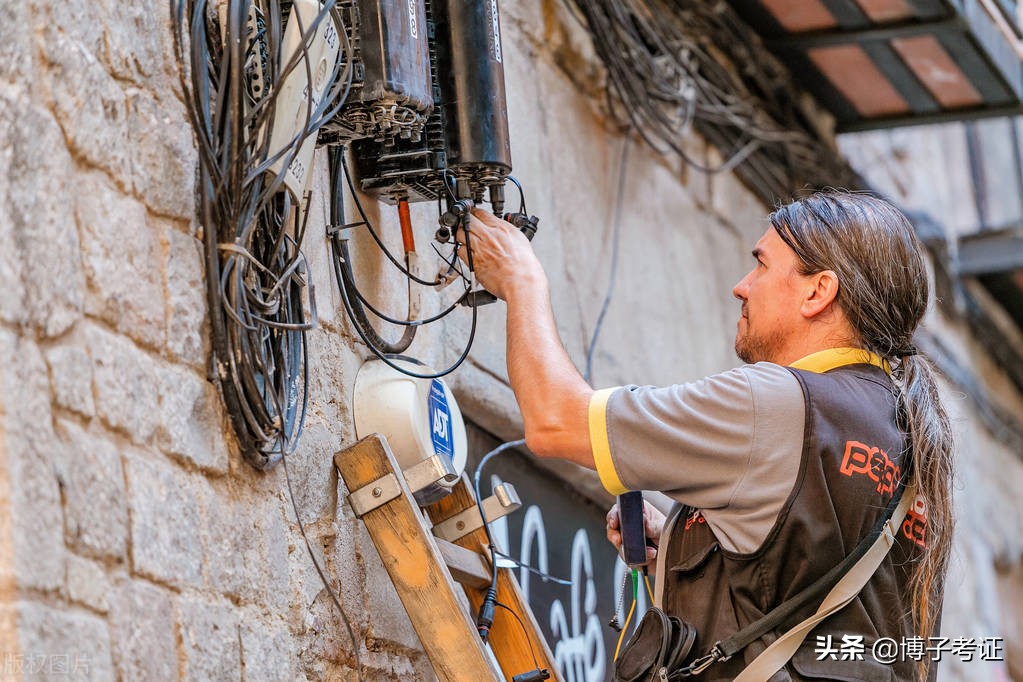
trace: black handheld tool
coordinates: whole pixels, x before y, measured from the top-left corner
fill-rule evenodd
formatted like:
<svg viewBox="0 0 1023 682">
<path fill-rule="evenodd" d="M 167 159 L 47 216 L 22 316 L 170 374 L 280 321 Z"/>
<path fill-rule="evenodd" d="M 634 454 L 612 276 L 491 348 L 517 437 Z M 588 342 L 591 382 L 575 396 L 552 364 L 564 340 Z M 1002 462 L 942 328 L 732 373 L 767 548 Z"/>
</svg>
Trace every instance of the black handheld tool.
<svg viewBox="0 0 1023 682">
<path fill-rule="evenodd" d="M 642 491 L 632 491 L 618 496 L 619 518 L 619 527 L 622 537 L 622 551 L 624 562 L 630 566 L 637 566 L 647 562 L 646 550 L 647 545 L 643 513 L 644 505 Z"/>
</svg>

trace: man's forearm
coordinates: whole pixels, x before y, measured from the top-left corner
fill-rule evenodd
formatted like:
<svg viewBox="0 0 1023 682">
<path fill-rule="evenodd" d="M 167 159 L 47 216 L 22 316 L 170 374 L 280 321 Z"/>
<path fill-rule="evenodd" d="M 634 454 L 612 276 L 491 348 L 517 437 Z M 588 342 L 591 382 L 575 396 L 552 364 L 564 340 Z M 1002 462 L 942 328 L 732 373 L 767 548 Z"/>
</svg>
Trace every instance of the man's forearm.
<svg viewBox="0 0 1023 682">
<path fill-rule="evenodd" d="M 594 465 L 589 439 L 587 411 L 592 390 L 582 378 L 562 345 L 554 320 L 546 278 L 540 273 L 517 281 L 507 292 L 507 362 L 510 382 L 522 412 L 528 446 L 537 455 L 562 457 L 592 469 Z"/>
</svg>

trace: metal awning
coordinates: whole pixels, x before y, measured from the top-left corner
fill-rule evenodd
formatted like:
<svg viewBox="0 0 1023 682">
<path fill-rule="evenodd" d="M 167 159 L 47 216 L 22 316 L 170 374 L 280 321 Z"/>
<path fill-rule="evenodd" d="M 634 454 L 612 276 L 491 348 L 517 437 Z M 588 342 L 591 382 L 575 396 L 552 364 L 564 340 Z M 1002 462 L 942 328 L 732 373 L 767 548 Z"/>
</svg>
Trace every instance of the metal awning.
<svg viewBox="0 0 1023 682">
<path fill-rule="evenodd" d="M 955 270 L 960 277 L 976 277 L 981 284 L 1004 309 L 1019 328 L 1023 331 L 1023 224 L 1009 229 L 993 231 L 984 231 L 962 237 L 958 240 L 955 262 Z"/>
<path fill-rule="evenodd" d="M 796 79 L 836 117 L 837 132 L 842 132 L 1023 113 L 1023 38 L 1016 0 L 728 0 L 738 13 L 760 33 L 769 49 L 788 65 Z"/>
</svg>

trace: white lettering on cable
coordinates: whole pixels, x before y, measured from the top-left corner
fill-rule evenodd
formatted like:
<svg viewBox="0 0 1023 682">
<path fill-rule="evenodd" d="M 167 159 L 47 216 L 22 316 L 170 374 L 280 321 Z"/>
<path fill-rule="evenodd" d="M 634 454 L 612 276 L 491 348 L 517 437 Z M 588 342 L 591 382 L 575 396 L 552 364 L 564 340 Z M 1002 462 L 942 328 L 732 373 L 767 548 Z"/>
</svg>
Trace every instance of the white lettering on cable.
<svg viewBox="0 0 1023 682">
<path fill-rule="evenodd" d="M 498 64 L 502 62 L 500 35 L 498 13 L 497 0 L 491 0 L 491 22 L 494 44 L 494 57 Z"/>
</svg>

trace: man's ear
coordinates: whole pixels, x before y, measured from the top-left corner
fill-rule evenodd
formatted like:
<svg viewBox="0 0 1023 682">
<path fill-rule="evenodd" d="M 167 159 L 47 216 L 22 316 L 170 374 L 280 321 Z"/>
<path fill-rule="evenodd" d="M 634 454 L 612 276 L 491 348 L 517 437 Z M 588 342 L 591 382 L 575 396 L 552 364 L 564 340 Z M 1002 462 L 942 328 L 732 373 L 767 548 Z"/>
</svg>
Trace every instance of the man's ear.
<svg viewBox="0 0 1023 682">
<path fill-rule="evenodd" d="M 829 269 L 814 274 L 808 280 L 807 287 L 800 311 L 803 316 L 808 319 L 814 318 L 828 310 L 837 297 L 839 289 L 839 282 L 837 274 Z"/>
</svg>

